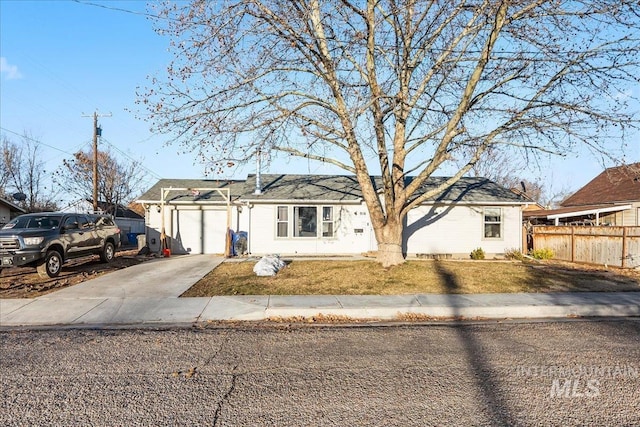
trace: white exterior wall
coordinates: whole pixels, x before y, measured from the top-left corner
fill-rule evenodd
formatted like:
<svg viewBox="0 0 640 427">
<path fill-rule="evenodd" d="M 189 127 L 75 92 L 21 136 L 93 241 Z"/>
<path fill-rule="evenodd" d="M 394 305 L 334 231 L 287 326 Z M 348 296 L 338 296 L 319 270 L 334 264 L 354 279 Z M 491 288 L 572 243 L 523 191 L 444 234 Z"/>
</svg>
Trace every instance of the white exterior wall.
<svg viewBox="0 0 640 427">
<path fill-rule="evenodd" d="M 293 223 L 292 206 L 313 206 L 309 203 L 291 204 L 286 203 L 252 204 L 253 205 L 232 206 L 231 227 L 234 231 L 244 231 L 248 233 L 248 252 L 257 256 L 274 253 L 285 255 L 306 255 L 359 254 L 378 249 L 368 213 L 365 205 L 339 205 L 321 204 L 316 206 L 333 206 L 335 238 L 315 237 L 293 237 Z M 522 223 L 520 206 L 499 206 L 502 210 L 502 237 L 498 239 L 484 239 L 483 206 L 438 206 L 421 206 L 410 211 L 405 228 L 405 249 L 408 255 L 423 254 L 451 254 L 455 257 L 468 257 L 471 251 L 480 247 L 488 254 L 501 254 L 510 249 L 522 249 Z M 172 253 L 213 254 L 223 254 L 227 224 L 227 206 L 186 206 L 165 206 L 165 230 L 171 241 Z M 161 216 L 153 205 L 146 213 L 146 241 L 152 252 L 160 251 Z M 290 223 L 288 237 L 276 237 L 277 206 L 288 206 Z"/>
<path fill-rule="evenodd" d="M 0 225 L 3 225 L 9 222 L 11 218 L 10 217 L 10 209 L 4 205 L 0 205 Z"/>
<path fill-rule="evenodd" d="M 227 206 L 198 206 L 188 205 L 180 206 L 168 205 L 164 207 L 165 225 L 165 233 L 170 239 L 170 246 L 172 253 L 179 254 L 183 253 L 200 254 L 224 254 L 227 228 Z M 162 229 L 162 217 L 154 205 L 146 213 L 146 242 L 152 252 L 159 252 L 161 248 L 160 238 Z M 233 221 L 235 208 L 233 206 L 231 218 Z"/>
<path fill-rule="evenodd" d="M 254 204 L 250 209 L 244 206 L 240 218 L 238 231 L 248 231 L 250 253 L 257 255 L 276 253 L 283 255 L 288 254 L 359 254 L 376 248 L 368 213 L 364 205 L 337 205 L 323 204 L 315 206 L 333 206 L 334 222 L 334 237 L 293 237 L 293 220 L 292 209 L 290 208 L 288 237 L 276 237 L 276 228 L 277 206 L 314 206 L 308 203 L 292 204 L 281 203 L 283 204 Z M 354 230 L 361 229 L 361 233 Z"/>
<path fill-rule="evenodd" d="M 441 206 L 421 206 L 410 211 L 407 220 L 407 225 L 405 229 L 406 250 L 409 255 L 422 254 L 450 254 L 454 256 L 468 257 L 471 251 L 479 247 L 487 254 L 501 254 L 510 249 L 521 249 L 522 243 L 522 219 L 520 206 L 494 206 L 502 208 L 502 238 L 484 238 L 484 223 L 483 210 L 484 206 L 443 205 Z"/>
</svg>

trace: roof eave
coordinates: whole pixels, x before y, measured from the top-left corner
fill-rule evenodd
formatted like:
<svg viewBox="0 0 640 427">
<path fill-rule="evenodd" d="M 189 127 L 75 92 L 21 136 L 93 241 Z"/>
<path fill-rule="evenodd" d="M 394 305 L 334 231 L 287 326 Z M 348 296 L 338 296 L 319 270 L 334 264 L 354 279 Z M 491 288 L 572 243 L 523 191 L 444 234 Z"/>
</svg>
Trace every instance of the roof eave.
<svg viewBox="0 0 640 427">
<path fill-rule="evenodd" d="M 364 199 L 345 199 L 341 200 L 335 199 L 334 200 L 328 199 L 272 199 L 250 198 L 240 198 L 237 202 L 244 203 L 269 204 L 277 203 L 292 204 L 306 203 L 309 204 L 361 204 Z"/>
<path fill-rule="evenodd" d="M 531 202 L 515 201 L 493 201 L 489 200 L 479 201 L 468 201 L 460 200 L 462 201 L 438 200 L 432 201 L 425 201 L 420 204 L 423 205 L 443 204 L 448 205 L 466 205 L 489 206 L 494 206 L 498 205 L 511 206 L 516 205 L 521 206 L 535 204 Z"/>
</svg>

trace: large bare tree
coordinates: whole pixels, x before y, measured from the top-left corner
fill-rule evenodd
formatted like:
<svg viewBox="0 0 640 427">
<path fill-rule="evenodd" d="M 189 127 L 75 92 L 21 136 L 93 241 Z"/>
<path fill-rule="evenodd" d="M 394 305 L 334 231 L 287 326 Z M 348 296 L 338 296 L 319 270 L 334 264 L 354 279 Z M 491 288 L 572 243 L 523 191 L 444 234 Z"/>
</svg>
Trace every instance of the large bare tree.
<svg viewBox="0 0 640 427">
<path fill-rule="evenodd" d="M 10 169 L 11 165 L 16 164 L 15 157 L 18 147 L 5 136 L 2 136 L 2 158 L 0 162 L 0 196 L 5 197 L 7 196 L 8 186 L 11 179 L 11 171 Z"/>
<path fill-rule="evenodd" d="M 53 211 L 58 209 L 55 201 L 56 193 L 49 184 L 49 177 L 44 167 L 45 163 L 42 159 L 40 142 L 29 133 L 25 131 L 16 143 L 4 135 L 2 139 L 2 158 L 0 162 L 0 193 L 4 193 L 5 197 L 13 193 L 22 195 L 23 199 L 16 200 L 16 203 L 29 212 Z"/>
<path fill-rule="evenodd" d="M 170 38 L 174 57 L 165 77 L 152 78 L 139 97 L 155 130 L 173 135 L 172 139 L 218 167 L 249 161 L 258 151 L 274 151 L 333 164 L 356 176 L 369 211 L 378 244 L 378 258 L 385 267 L 403 262 L 402 245 L 403 220 L 408 211 L 468 173 L 490 147 L 505 144 L 533 152 L 562 153 L 583 143 L 596 153 L 620 154 L 623 132 L 637 125 L 637 118 L 625 112 L 639 81 L 640 22 L 638 0 L 330 0 L 218 0 L 158 5 L 156 30 Z M 441 186 L 425 192 L 420 189 L 431 175 L 463 159 L 462 163 Z M 379 189 L 370 175 L 381 175 Z"/>
<path fill-rule="evenodd" d="M 110 213 L 116 215 L 118 207 L 122 204 L 126 205 L 131 202 L 133 198 L 139 194 L 142 177 L 142 172 L 139 163 L 135 161 L 119 160 L 108 150 L 104 151 L 99 150 L 97 154 L 98 164 L 98 179 L 97 186 L 99 201 L 106 203 L 109 208 L 114 209 Z M 75 153 L 73 159 L 65 159 L 62 166 L 56 171 L 54 177 L 56 182 L 66 189 L 68 193 L 73 194 L 84 199 L 92 201 L 93 197 L 93 153 L 89 151 L 80 151 Z"/>
</svg>

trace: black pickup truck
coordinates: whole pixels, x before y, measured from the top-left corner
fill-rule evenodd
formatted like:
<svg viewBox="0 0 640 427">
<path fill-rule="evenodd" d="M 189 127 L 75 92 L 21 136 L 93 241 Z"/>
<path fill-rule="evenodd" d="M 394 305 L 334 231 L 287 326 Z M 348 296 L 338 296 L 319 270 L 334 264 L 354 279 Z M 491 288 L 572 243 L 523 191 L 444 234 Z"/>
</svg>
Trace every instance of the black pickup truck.
<svg viewBox="0 0 640 427">
<path fill-rule="evenodd" d="M 27 214 L 17 217 L 5 225 L 0 231 L 0 269 L 25 266 L 35 267 L 40 277 L 56 277 L 60 272 L 63 265 L 68 259 L 97 254 L 104 263 L 111 261 L 120 245 L 120 230 L 111 217 L 104 215 L 78 214 L 72 213 L 48 213 Z"/>
</svg>

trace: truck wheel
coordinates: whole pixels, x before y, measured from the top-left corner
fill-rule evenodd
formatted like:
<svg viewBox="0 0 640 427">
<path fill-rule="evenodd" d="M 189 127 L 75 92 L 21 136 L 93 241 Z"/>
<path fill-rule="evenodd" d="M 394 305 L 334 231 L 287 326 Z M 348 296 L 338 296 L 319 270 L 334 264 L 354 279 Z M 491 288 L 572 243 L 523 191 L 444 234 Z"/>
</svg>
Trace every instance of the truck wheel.
<svg viewBox="0 0 640 427">
<path fill-rule="evenodd" d="M 42 278 L 52 278 L 58 276 L 61 270 L 62 264 L 62 258 L 58 251 L 53 250 L 47 251 L 47 253 L 43 261 L 37 265 L 37 269 L 38 275 Z"/>
<path fill-rule="evenodd" d="M 104 247 L 100 254 L 100 258 L 102 262 L 108 263 L 112 261 L 115 255 L 115 250 L 114 245 L 110 242 L 106 242 Z"/>
</svg>

